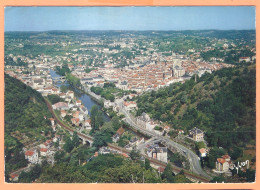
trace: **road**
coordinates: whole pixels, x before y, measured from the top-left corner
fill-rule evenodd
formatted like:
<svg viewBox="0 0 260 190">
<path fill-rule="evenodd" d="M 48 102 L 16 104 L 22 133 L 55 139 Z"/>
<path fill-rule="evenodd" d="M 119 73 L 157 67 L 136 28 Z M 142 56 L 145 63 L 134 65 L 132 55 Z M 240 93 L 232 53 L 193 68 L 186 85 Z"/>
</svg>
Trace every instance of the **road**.
<svg viewBox="0 0 260 190">
<path fill-rule="evenodd" d="M 124 113 L 125 117 L 125 121 L 133 127 L 141 132 L 146 135 L 148 135 L 152 137 L 156 137 L 156 138 L 166 142 L 167 146 L 168 147 L 172 147 L 183 153 L 188 159 L 190 163 L 191 171 L 204 177 L 209 178 L 211 177 L 202 169 L 197 155 L 189 149 L 184 146 L 177 143 L 173 141 L 168 137 L 158 135 L 151 131 L 147 130 L 142 127 L 138 126 L 132 118 L 131 119 L 130 113 L 128 113 L 121 105 L 120 107 L 122 112 Z"/>
<path fill-rule="evenodd" d="M 133 127 L 138 130 L 142 133 L 146 135 L 150 136 L 165 142 L 166 143 L 168 148 L 172 147 L 176 149 L 184 155 L 186 156 L 189 161 L 191 171 L 204 177 L 209 178 L 211 177 L 201 168 L 200 162 L 197 155 L 189 149 L 182 145 L 175 142 L 168 137 L 157 135 L 159 134 L 156 134 L 152 131 L 146 130 L 145 128 L 138 126 L 133 118 L 131 117 L 129 112 L 125 110 L 123 106 L 124 98 L 124 97 L 116 101 L 117 105 L 119 105 L 120 110 L 125 116 L 125 121 Z M 85 92 L 86 91 L 92 96 L 99 100 L 101 97 L 92 92 L 87 88 L 85 88 Z"/>
<path fill-rule="evenodd" d="M 50 103 L 46 100 L 45 101 L 46 103 L 53 116 L 59 125 L 65 129 L 71 132 L 74 132 L 75 130 L 72 129 L 68 127 L 61 122 L 59 118 L 57 118 L 54 112 Z M 208 177 L 209 179 L 208 175 L 206 178 L 202 176 L 197 176 L 185 170 L 184 171 L 185 175 L 186 175 L 194 179 L 196 179 L 203 182 L 209 182 Z M 113 149 L 117 149 L 122 152 L 125 153 L 129 154 L 129 151 L 121 147 L 119 147 L 109 143 L 108 146 L 109 147 Z M 157 165 L 161 165 L 162 167 L 166 167 L 166 163 L 163 163 L 155 159 L 146 157 L 148 158 L 152 164 L 153 163 Z M 93 141 L 93 137 L 91 137 L 85 134 L 79 133 L 81 132 L 76 131 L 80 137 L 82 137 Z M 183 168 L 179 168 L 175 166 L 173 168 L 174 171 L 180 172 L 182 169 Z M 145 155 L 143 156 L 147 157 Z M 157 134 L 156 137 L 158 136 Z"/>
</svg>

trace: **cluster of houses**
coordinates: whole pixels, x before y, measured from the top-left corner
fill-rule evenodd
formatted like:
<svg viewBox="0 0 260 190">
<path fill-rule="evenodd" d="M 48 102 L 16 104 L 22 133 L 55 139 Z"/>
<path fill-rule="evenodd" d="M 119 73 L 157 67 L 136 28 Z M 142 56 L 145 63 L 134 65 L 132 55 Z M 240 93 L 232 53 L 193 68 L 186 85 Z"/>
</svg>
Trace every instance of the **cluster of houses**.
<svg viewBox="0 0 260 190">
<path fill-rule="evenodd" d="M 216 170 L 215 168 L 214 172 L 219 173 L 225 173 L 227 175 L 232 175 L 230 170 L 233 170 L 235 166 L 233 162 L 232 163 L 231 158 L 230 156 L 226 154 L 225 156 L 224 154 L 221 158 L 217 158 L 216 165 Z"/>
<path fill-rule="evenodd" d="M 25 159 L 27 159 L 29 163 L 34 164 L 41 163 L 42 160 L 45 159 L 48 161 L 46 162 L 53 164 L 54 162 L 54 155 L 57 150 L 58 152 L 59 146 L 58 148 L 54 147 L 54 143 L 59 141 L 61 140 L 60 135 L 55 135 L 55 137 L 51 139 L 47 140 L 43 143 L 38 146 L 33 148 L 34 149 L 26 150 L 25 153 Z"/>
<path fill-rule="evenodd" d="M 123 148 L 126 148 L 128 150 L 132 150 L 136 147 L 140 145 L 142 143 L 144 143 L 144 138 L 139 138 L 135 136 L 134 138 L 133 136 L 132 140 L 131 138 L 128 144 Z"/>
<path fill-rule="evenodd" d="M 147 130 L 152 131 L 159 135 L 162 135 L 164 131 L 164 129 L 158 130 L 153 129 L 157 126 L 159 126 L 159 124 L 155 122 L 155 121 L 151 119 L 149 115 L 147 113 L 143 112 L 141 115 L 136 118 L 136 123 L 140 126 Z"/>
<path fill-rule="evenodd" d="M 107 147 L 100 147 L 98 151 L 94 153 L 94 155 L 90 157 L 90 158 L 86 160 L 87 161 L 83 163 L 83 165 L 87 164 L 89 162 L 94 158 L 100 156 L 98 155 L 113 154 L 118 154 L 124 156 L 125 158 L 129 158 L 129 155 L 120 151 Z"/>
<path fill-rule="evenodd" d="M 150 118 L 150 117 L 147 113 L 143 112 L 141 115 L 136 118 L 136 123 L 140 126 L 147 130 L 152 131 L 156 134 L 159 135 L 163 135 L 164 133 L 166 134 L 171 130 L 170 127 L 166 125 L 167 126 L 162 126 L 157 122 Z M 184 131 L 179 129 L 171 129 L 174 130 L 175 130 L 180 134 L 184 133 Z"/>
<path fill-rule="evenodd" d="M 136 137 L 131 138 L 129 141 L 129 142 L 124 148 L 128 150 L 132 150 L 139 145 L 139 144 L 144 143 L 144 138 L 139 138 L 135 136 Z M 116 133 L 112 138 L 113 142 L 117 143 L 124 133 L 125 131 L 122 127 L 118 129 Z"/>
<path fill-rule="evenodd" d="M 73 99 L 72 101 L 66 101 L 66 99 L 65 98 L 65 102 L 59 102 L 52 105 L 52 106 L 54 110 L 59 110 L 61 118 L 63 119 L 67 116 L 69 116 L 71 117 L 70 122 L 71 120 L 72 125 L 76 126 L 81 127 L 81 131 L 82 130 L 86 129 L 87 130 L 91 129 L 91 122 L 88 116 L 88 112 L 87 108 L 83 105 L 82 104 L 81 100 L 76 100 L 74 97 L 74 92 L 72 91 L 70 91 L 65 94 L 69 94 Z M 61 98 L 63 97 L 61 96 L 60 96 Z"/>
</svg>

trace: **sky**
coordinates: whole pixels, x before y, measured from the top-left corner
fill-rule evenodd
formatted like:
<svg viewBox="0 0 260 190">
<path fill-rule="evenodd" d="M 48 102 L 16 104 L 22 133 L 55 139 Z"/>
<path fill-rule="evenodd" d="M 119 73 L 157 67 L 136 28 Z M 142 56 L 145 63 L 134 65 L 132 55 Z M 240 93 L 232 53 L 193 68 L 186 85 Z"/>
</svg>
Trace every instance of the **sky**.
<svg viewBox="0 0 260 190">
<path fill-rule="evenodd" d="M 5 31 L 37 31 L 60 30 L 203 30 L 207 29 L 230 30 L 255 29 L 255 7 L 251 6 L 235 6 L 213 7 L 204 7 L 201 6 L 197 7 L 5 7 Z"/>
</svg>

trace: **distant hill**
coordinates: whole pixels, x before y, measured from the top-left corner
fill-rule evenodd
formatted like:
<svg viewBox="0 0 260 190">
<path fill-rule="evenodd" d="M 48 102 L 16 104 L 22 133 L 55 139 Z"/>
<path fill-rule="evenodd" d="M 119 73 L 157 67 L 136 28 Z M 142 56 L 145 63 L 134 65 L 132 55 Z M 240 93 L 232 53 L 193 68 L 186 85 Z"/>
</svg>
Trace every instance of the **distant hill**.
<svg viewBox="0 0 260 190">
<path fill-rule="evenodd" d="M 206 139 L 210 146 L 216 146 L 223 147 L 229 150 L 235 147 L 243 147 L 251 141 L 255 141 L 256 121 L 256 74 L 255 65 L 246 65 L 233 68 L 225 68 L 217 71 L 211 74 L 207 73 L 201 77 L 197 77 L 195 83 L 195 75 L 183 84 L 177 83 L 173 84 L 168 87 L 147 93 L 139 97 L 137 101 L 139 110 L 136 115 L 140 115 L 143 111 L 149 113 L 152 118 L 162 121 L 168 124 L 173 128 L 184 129 L 186 132 L 193 127 L 198 127 L 206 132 Z"/>
</svg>

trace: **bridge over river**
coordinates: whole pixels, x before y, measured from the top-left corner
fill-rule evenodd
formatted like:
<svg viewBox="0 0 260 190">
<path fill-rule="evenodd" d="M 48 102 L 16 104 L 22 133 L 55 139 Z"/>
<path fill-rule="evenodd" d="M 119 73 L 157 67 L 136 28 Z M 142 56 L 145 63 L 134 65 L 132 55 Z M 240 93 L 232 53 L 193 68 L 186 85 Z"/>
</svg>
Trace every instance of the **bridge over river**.
<svg viewBox="0 0 260 190">
<path fill-rule="evenodd" d="M 52 79 L 54 83 L 62 82 L 63 84 L 66 80 L 66 77 L 65 76 L 61 76 L 59 77 L 55 77 Z"/>
<path fill-rule="evenodd" d="M 90 136 L 79 132 L 70 128 L 63 123 L 60 118 L 58 118 L 54 112 L 52 107 L 50 103 L 45 99 L 45 101 L 54 118 L 57 122 L 57 123 L 71 134 L 75 133 L 76 131 L 78 135 L 81 140 L 82 140 L 83 144 L 85 144 L 88 142 L 91 146 L 93 142 L 93 137 Z M 207 182 L 209 182 L 209 179 L 203 176 L 198 175 L 191 172 L 182 168 L 180 168 L 174 165 L 172 165 L 173 171 L 174 173 L 178 173 L 182 170 L 183 170 L 185 175 L 190 179 L 194 181 Z M 156 165 L 156 166 L 165 168 L 167 164 L 167 163 L 162 162 L 152 158 L 147 157 L 146 155 L 142 154 L 142 156 L 143 156 L 150 160 L 150 163 Z M 108 143 L 108 147 L 111 149 L 116 150 L 122 153 L 125 153 L 129 155 L 130 151 L 124 148 Z M 152 140 L 156 140 L 155 138 Z M 164 140 L 162 139 L 161 139 L 162 141 Z"/>
</svg>

